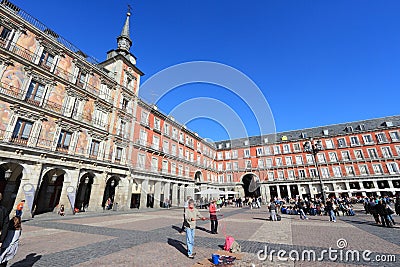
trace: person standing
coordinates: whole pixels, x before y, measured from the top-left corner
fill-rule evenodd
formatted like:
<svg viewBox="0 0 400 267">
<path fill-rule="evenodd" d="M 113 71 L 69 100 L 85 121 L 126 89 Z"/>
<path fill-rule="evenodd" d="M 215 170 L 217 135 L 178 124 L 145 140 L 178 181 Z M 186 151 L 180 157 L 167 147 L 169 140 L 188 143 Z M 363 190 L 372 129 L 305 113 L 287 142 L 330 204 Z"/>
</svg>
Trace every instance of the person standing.
<svg viewBox="0 0 400 267">
<path fill-rule="evenodd" d="M 0 267 L 6 267 L 9 260 L 13 259 L 15 256 L 17 252 L 19 245 L 19 240 L 21 233 L 22 229 L 21 224 L 21 217 L 19 216 L 14 216 L 11 220 L 9 224 L 9 228 L 5 239 L 2 243 L 1 247 L 0 256 Z"/>
<path fill-rule="evenodd" d="M 16 216 L 21 217 L 22 217 L 23 210 L 25 202 L 25 200 L 23 200 L 17 205 L 16 210 Z"/>
<path fill-rule="evenodd" d="M 271 199 L 271 201 L 269 205 L 270 216 L 272 221 L 277 221 L 276 209 L 277 211 L 276 205 L 273 199 Z"/>
<path fill-rule="evenodd" d="M 6 208 L 3 206 L 2 201 L 2 193 L 0 193 L 0 232 L 1 230 L 0 239 L 0 243 L 2 243 L 6 237 L 7 235 L 8 228 L 9 222 L 9 214 Z"/>
<path fill-rule="evenodd" d="M 333 204 L 331 200 L 327 200 L 326 205 L 326 212 L 328 213 L 330 217 L 330 221 L 335 222 L 336 222 L 336 219 L 335 214 L 333 208 Z"/>
<path fill-rule="evenodd" d="M 195 200 L 191 199 L 188 202 L 188 207 L 185 211 L 185 216 L 184 225 L 186 234 L 187 256 L 192 259 L 194 258 L 195 254 L 194 252 L 193 254 L 194 243 L 194 239 L 197 219 L 205 220 L 206 218 L 202 216 L 199 212 L 194 206 L 194 201 Z"/>
<path fill-rule="evenodd" d="M 215 203 L 215 199 L 212 199 L 210 204 L 209 207 L 210 218 L 211 226 L 211 234 L 218 234 L 217 228 L 218 230 L 218 224 L 217 211 L 217 207 Z"/>
<path fill-rule="evenodd" d="M 185 229 L 185 214 L 186 210 L 188 207 L 188 203 L 191 198 L 192 197 L 188 196 L 186 201 L 184 203 L 184 209 L 183 216 L 184 222 L 183 220 L 182 226 L 180 232 L 181 233 L 183 233 Z"/>
</svg>

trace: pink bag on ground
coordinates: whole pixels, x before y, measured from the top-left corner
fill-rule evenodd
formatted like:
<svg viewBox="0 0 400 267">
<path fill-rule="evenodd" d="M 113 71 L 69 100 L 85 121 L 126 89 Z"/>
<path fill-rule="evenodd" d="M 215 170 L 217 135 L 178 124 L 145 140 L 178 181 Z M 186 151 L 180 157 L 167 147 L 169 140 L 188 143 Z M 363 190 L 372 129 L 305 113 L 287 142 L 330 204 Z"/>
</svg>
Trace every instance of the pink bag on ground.
<svg viewBox="0 0 400 267">
<path fill-rule="evenodd" d="M 226 251 L 230 251 L 232 245 L 234 241 L 234 238 L 231 236 L 226 236 L 225 240 L 224 249 Z"/>
</svg>

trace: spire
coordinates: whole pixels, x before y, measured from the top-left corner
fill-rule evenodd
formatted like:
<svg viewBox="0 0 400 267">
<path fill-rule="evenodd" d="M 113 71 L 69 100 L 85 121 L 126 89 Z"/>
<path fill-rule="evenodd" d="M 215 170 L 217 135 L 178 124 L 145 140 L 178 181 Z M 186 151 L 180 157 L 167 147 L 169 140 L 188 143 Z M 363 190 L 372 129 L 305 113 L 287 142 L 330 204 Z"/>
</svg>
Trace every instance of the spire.
<svg viewBox="0 0 400 267">
<path fill-rule="evenodd" d="M 130 38 L 130 28 L 129 21 L 131 13 L 130 12 L 130 7 L 128 4 L 128 10 L 126 19 L 121 33 L 119 37 L 117 37 L 118 49 L 129 51 L 132 45 L 132 41 Z"/>
</svg>

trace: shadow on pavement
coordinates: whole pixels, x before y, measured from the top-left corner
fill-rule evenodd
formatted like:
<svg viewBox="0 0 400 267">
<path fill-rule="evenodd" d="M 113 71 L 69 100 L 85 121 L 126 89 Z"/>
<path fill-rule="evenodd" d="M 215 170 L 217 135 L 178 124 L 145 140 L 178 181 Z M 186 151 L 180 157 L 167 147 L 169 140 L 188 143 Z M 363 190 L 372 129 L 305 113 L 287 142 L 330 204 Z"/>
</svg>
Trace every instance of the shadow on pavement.
<svg viewBox="0 0 400 267">
<path fill-rule="evenodd" d="M 25 259 L 18 261 L 11 265 L 13 267 L 20 267 L 33 266 L 42 256 L 35 253 L 30 253 L 32 254 L 28 254 Z"/>
<path fill-rule="evenodd" d="M 172 225 L 172 229 L 173 229 L 180 233 L 182 230 L 182 228 L 174 225 Z"/>
<path fill-rule="evenodd" d="M 184 243 L 178 240 L 173 239 L 169 238 L 168 239 L 168 244 L 174 247 L 183 254 L 186 255 L 187 255 L 187 251 L 185 247 L 183 245 Z"/>
<path fill-rule="evenodd" d="M 252 219 L 260 220 L 265 221 L 271 221 L 267 218 L 253 217 Z"/>
<path fill-rule="evenodd" d="M 206 229 L 202 227 L 196 226 L 196 230 L 197 228 L 198 230 L 206 232 L 210 234 L 213 233 L 211 231 Z"/>
</svg>

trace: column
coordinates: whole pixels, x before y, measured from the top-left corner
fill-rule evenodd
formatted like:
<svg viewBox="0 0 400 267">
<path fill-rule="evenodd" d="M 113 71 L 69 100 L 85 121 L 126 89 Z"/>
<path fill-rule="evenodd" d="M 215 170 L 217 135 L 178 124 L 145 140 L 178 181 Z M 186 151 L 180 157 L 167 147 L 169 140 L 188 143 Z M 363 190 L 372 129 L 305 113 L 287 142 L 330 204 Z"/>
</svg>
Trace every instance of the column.
<svg viewBox="0 0 400 267">
<path fill-rule="evenodd" d="M 74 208 L 71 204 L 69 200 L 68 195 L 75 194 L 76 197 L 76 190 L 77 190 L 76 186 L 79 176 L 79 170 L 65 170 L 64 179 L 63 185 L 59 202 L 60 205 L 64 203 L 65 209 L 65 213 L 68 214 L 72 214 Z"/>
<path fill-rule="evenodd" d="M 167 182 L 169 183 L 165 183 L 164 188 L 164 199 L 167 200 L 165 199 L 171 200 L 170 191 L 170 189 L 171 183 Z"/>
<path fill-rule="evenodd" d="M 181 185 L 179 189 L 180 193 L 179 196 L 179 206 L 183 206 L 186 198 L 185 193 L 185 185 Z"/>
<path fill-rule="evenodd" d="M 139 209 L 145 209 L 147 206 L 147 200 L 148 186 L 149 180 L 147 179 L 143 180 L 142 179 L 141 187 L 140 204 Z"/>
<path fill-rule="evenodd" d="M 103 173 L 97 176 L 93 179 L 93 181 L 88 208 L 87 210 L 90 211 L 94 211 L 101 210 L 103 209 L 102 204 L 104 195 L 105 185 L 106 187 L 107 174 L 108 173 L 104 172 Z"/>
<path fill-rule="evenodd" d="M 171 196 L 172 205 L 173 207 L 177 207 L 178 205 L 178 197 L 177 199 L 178 191 L 178 185 L 174 183 L 172 185 L 172 198 Z"/>
<path fill-rule="evenodd" d="M 377 196 L 380 196 L 381 195 L 379 191 L 378 182 L 375 180 L 372 181 L 374 186 L 374 191 L 376 192 Z"/>
<path fill-rule="evenodd" d="M 279 184 L 276 184 L 277 193 L 278 199 L 281 199 L 281 195 L 280 188 Z"/>
<path fill-rule="evenodd" d="M 36 192 L 37 194 L 39 189 L 37 186 L 39 183 L 40 175 L 42 168 L 42 164 L 40 163 L 35 165 L 21 164 L 23 168 L 21 181 L 16 198 L 15 199 L 13 209 L 21 200 L 25 199 L 26 201 L 23 211 L 22 219 L 27 219 L 32 217 L 32 211 L 30 207 L 31 204 L 33 209 L 33 203 Z"/>
<path fill-rule="evenodd" d="M 188 185 L 187 186 L 185 189 L 186 189 L 185 196 L 189 197 L 187 196 L 189 196 L 193 199 L 195 199 L 195 194 L 194 196 L 195 190 L 194 185 L 192 184 Z M 185 199 L 186 201 L 186 198 Z"/>
<path fill-rule="evenodd" d="M 154 196 L 154 208 L 160 208 L 161 192 L 161 181 L 157 181 L 156 183 L 155 181 Z"/>
<path fill-rule="evenodd" d="M 313 188 L 313 184 L 309 183 L 311 184 L 307 184 L 306 183 L 305 188 L 306 190 L 308 186 L 310 197 L 311 199 L 315 199 L 314 191 Z M 319 193 L 321 193 L 321 197 L 322 195 L 322 187 L 321 190 Z M 319 185 L 318 187 L 315 185 L 316 188 L 320 187 L 320 184 L 317 185 Z M 307 194 L 307 189 L 306 192 Z"/>
</svg>

